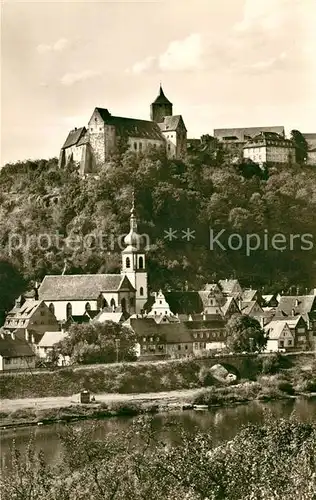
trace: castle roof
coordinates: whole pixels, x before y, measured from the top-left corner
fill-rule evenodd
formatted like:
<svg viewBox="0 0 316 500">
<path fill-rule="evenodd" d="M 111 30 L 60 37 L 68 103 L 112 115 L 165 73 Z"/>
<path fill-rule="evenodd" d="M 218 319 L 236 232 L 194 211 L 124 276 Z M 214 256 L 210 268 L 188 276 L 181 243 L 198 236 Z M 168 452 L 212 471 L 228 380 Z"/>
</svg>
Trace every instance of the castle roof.
<svg viewBox="0 0 316 500">
<path fill-rule="evenodd" d="M 100 108 L 96 108 L 102 119 L 107 125 L 112 125 L 115 127 L 117 135 L 123 137 L 132 137 L 152 139 L 160 140 L 164 140 L 159 127 L 157 123 L 151 121 L 129 118 L 113 116 L 106 109 Z"/>
<path fill-rule="evenodd" d="M 172 104 L 166 97 L 164 93 L 161 85 L 160 84 L 159 94 L 155 100 L 154 100 L 152 104 L 167 104 L 171 105 Z"/>
<path fill-rule="evenodd" d="M 82 128 L 74 128 L 76 129 L 70 131 L 66 140 L 62 148 L 63 149 L 76 145 L 79 141 L 85 134 L 86 132 L 86 128 L 84 127 L 80 127 Z"/>
<path fill-rule="evenodd" d="M 236 128 L 214 129 L 214 137 L 220 140 L 234 139 L 242 142 L 247 140 L 263 132 L 274 132 L 283 136 L 284 138 L 285 132 L 283 126 L 272 126 L 270 127 L 258 127 Z"/>
<path fill-rule="evenodd" d="M 39 290 L 39 296 L 41 300 L 49 301 L 74 300 L 97 300 L 101 292 L 115 292 L 125 287 L 132 290 L 133 288 L 128 278 L 119 274 L 97 274 L 93 275 L 49 275 L 45 276 Z"/>
<path fill-rule="evenodd" d="M 316 145 L 316 133 L 302 133 L 303 137 L 305 138 L 308 143 L 309 149 L 309 151 L 315 151 Z"/>
<path fill-rule="evenodd" d="M 283 146 L 285 145 L 289 147 L 294 147 L 294 143 L 290 140 L 285 138 L 281 135 L 275 132 L 262 131 L 257 135 L 251 138 L 244 146 L 244 148 L 253 147 L 257 145 L 261 146 L 262 145 L 272 145 L 276 146 L 278 145 Z"/>
<path fill-rule="evenodd" d="M 168 131 L 173 131 L 177 130 L 182 121 L 182 124 L 185 128 L 183 120 L 181 115 L 174 115 L 172 116 L 165 116 L 163 122 L 159 124 L 160 129 L 165 132 Z"/>
</svg>

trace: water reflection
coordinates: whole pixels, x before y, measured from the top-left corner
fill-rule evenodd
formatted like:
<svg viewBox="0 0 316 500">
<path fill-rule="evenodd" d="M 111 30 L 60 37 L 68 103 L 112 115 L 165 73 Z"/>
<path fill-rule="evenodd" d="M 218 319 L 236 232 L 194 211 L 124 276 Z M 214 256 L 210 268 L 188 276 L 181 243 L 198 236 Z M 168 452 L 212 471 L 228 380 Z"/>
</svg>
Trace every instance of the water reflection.
<svg viewBox="0 0 316 500">
<path fill-rule="evenodd" d="M 265 413 L 269 411 L 276 417 L 283 417 L 287 418 L 294 412 L 300 421 L 316 421 L 316 400 L 299 399 L 297 400 L 262 403 L 256 401 L 246 405 L 222 408 L 215 408 L 210 411 L 188 411 L 159 414 L 154 417 L 153 426 L 160 439 L 165 440 L 170 443 L 176 443 L 181 439 L 180 430 L 182 426 L 188 431 L 194 433 L 198 429 L 209 432 L 212 436 L 215 445 L 224 440 L 231 439 L 243 425 L 251 424 L 261 424 L 265 417 Z M 10 450 L 14 441 L 16 447 L 22 454 L 25 450 L 31 437 L 34 436 L 34 443 L 37 451 L 43 450 L 46 460 L 52 464 L 57 463 L 61 455 L 61 444 L 57 434 L 65 432 L 65 427 L 62 423 L 49 426 L 31 427 L 4 430 L 1 434 L 1 466 L 10 464 Z M 109 433 L 128 429 L 134 419 L 130 418 L 113 418 L 99 422 L 94 436 L 98 439 L 104 439 Z M 92 426 L 90 421 L 71 424 L 77 428 L 88 429 Z"/>
</svg>

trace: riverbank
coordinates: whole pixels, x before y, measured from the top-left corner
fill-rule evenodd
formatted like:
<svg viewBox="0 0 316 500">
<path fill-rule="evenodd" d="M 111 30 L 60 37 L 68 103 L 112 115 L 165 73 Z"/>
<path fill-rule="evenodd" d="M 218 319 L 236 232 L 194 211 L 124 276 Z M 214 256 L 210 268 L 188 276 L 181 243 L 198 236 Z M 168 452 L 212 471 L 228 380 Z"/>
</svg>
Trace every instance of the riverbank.
<svg viewBox="0 0 316 500">
<path fill-rule="evenodd" d="M 316 394 L 316 368 L 313 356 L 301 356 L 295 359 L 295 363 L 287 357 L 273 355 L 262 359 L 254 358 L 249 365 L 249 374 L 257 373 L 253 380 L 244 380 L 228 384 L 215 378 L 211 370 L 212 360 L 207 358 L 198 360 L 184 360 L 167 363 L 130 364 L 80 369 L 70 368 L 47 374 L 43 378 L 41 373 L 35 375 L 27 374 L 11 374 L 0 377 L 0 394 L 7 397 L 0 402 L 0 413 L 1 427 L 42 424 L 83 419 L 105 418 L 115 416 L 178 410 L 195 405 L 214 406 L 223 406 L 246 403 L 252 401 L 268 401 Z M 88 405 L 79 404 L 79 393 L 82 388 L 88 389 L 94 394 L 95 402 Z M 32 384 L 28 388 L 27 383 L 31 380 Z M 78 389 L 71 393 L 72 388 Z"/>
<path fill-rule="evenodd" d="M 78 404 L 79 394 L 69 398 L 46 398 L 34 400 L 7 400 L 2 402 L 0 415 L 1 421 L 0 428 L 4 429 L 8 428 L 38 425 L 46 425 L 58 422 L 65 423 L 73 421 L 93 419 L 102 419 L 123 416 L 134 416 L 144 414 L 153 414 L 171 411 L 188 410 L 186 409 L 206 410 L 213 407 L 225 407 L 240 404 L 245 404 L 255 401 L 268 401 L 306 397 L 316 398 L 316 393 L 300 393 L 290 394 L 285 390 L 277 389 L 275 383 L 265 381 L 265 386 L 257 382 L 246 382 L 232 386 L 202 389 L 142 394 L 101 394 L 96 396 L 96 401 L 89 404 Z"/>
</svg>

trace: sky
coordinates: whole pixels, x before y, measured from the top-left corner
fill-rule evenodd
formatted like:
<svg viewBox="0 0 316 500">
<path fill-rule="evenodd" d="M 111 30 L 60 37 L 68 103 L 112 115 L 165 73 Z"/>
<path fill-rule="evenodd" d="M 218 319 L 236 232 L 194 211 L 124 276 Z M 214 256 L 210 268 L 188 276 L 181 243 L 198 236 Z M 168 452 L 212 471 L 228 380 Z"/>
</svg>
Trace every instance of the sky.
<svg viewBox="0 0 316 500">
<path fill-rule="evenodd" d="M 70 129 L 86 125 L 95 107 L 106 107 L 113 115 L 149 119 L 150 103 L 157 97 L 160 81 L 166 95 L 173 103 L 173 114 L 182 114 L 190 138 L 213 133 L 213 128 L 284 125 L 287 132 L 294 128 L 304 132 L 316 132 L 316 0 L 211 0 L 75 1 L 36 1 L 32 2 L 8 0 L 1 3 L 1 165 L 13 161 L 57 156 Z"/>
</svg>

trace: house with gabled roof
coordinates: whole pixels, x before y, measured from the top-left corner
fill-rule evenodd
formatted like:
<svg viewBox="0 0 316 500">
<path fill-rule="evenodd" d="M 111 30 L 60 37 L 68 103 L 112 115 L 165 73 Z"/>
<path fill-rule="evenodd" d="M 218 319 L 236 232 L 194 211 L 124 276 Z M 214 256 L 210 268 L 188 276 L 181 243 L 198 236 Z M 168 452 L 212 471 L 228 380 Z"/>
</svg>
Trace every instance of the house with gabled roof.
<svg viewBox="0 0 316 500">
<path fill-rule="evenodd" d="M 45 360 L 49 357 L 49 355 L 53 350 L 55 345 L 62 341 L 67 337 L 67 333 L 64 331 L 52 331 L 50 332 L 45 332 L 43 336 L 37 346 L 36 353 L 39 357 Z M 68 364 L 70 360 L 69 356 L 64 356 L 61 354 L 59 354 L 57 362 L 57 366 L 64 366 Z"/>
<path fill-rule="evenodd" d="M 143 153 L 149 148 L 163 148 L 169 158 L 182 158 L 186 156 L 187 132 L 182 115 L 173 115 L 173 105 L 166 97 L 160 85 L 159 94 L 150 107 L 150 120 L 113 116 L 108 109 L 100 107 L 95 108 L 89 121 L 87 127 L 76 128 L 70 131 L 66 140 L 61 149 L 58 165 L 62 168 L 71 161 L 78 165 L 81 175 L 97 171 L 99 167 L 105 164 L 113 154 L 129 149 L 135 153 Z"/>
<path fill-rule="evenodd" d="M 286 321 L 280 320 L 273 320 L 267 324 L 264 328 L 265 333 L 267 334 L 267 340 L 266 351 L 269 352 L 273 351 L 273 352 L 285 349 L 288 350 L 293 350 L 295 346 L 295 338 L 289 326 Z"/>
<path fill-rule="evenodd" d="M 271 323 L 276 322 L 283 325 L 286 323 L 290 330 L 294 341 L 293 346 L 283 346 L 285 347 L 301 351 L 309 350 L 311 345 L 309 333 L 307 325 L 302 316 L 300 315 L 294 317 L 283 317 L 275 316 L 271 322 L 267 324 L 265 328 L 268 328 Z"/>
<path fill-rule="evenodd" d="M 14 332 L 9 333 L 5 333 L 4 329 L 1 329 L 0 334 L 0 371 L 7 370 L 30 369 L 34 369 L 35 367 L 36 356 L 28 342 L 23 338 L 17 338 Z"/>
<path fill-rule="evenodd" d="M 287 317 L 293 317 L 301 315 L 307 324 L 309 329 L 312 329 L 314 321 L 316 322 L 316 295 L 301 295 L 299 296 L 281 296 L 280 298 L 278 307 L 276 309 L 276 315 L 282 314 Z"/>
<path fill-rule="evenodd" d="M 253 317 L 257 316 L 263 313 L 264 312 L 263 310 L 256 300 L 253 300 L 248 302 L 240 301 L 239 309 L 240 308 L 242 314 L 245 315 Z"/>
<path fill-rule="evenodd" d="M 241 297 L 243 291 L 237 279 L 227 279 L 223 280 L 219 280 L 219 282 L 218 283 L 225 297 L 226 296 L 234 296 L 232 297 L 237 298 Z"/>
<path fill-rule="evenodd" d="M 58 330 L 59 326 L 58 322 L 54 314 L 47 306 L 43 300 L 27 299 L 25 300 L 23 296 L 21 296 L 15 301 L 15 305 L 11 311 L 7 314 L 3 328 L 5 332 L 9 333 L 14 332 L 20 338 L 25 338 L 28 342 L 36 344 L 44 333 L 47 331 L 51 331 Z"/>
</svg>

